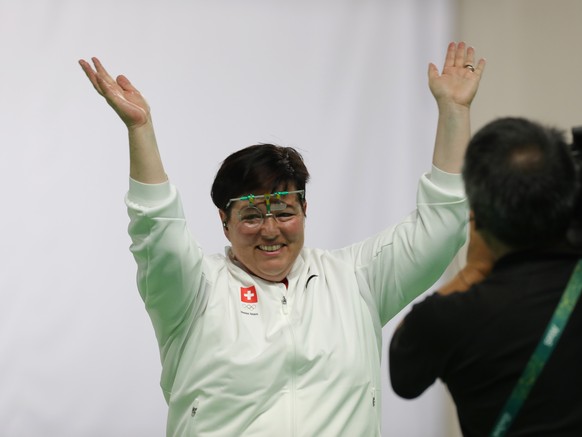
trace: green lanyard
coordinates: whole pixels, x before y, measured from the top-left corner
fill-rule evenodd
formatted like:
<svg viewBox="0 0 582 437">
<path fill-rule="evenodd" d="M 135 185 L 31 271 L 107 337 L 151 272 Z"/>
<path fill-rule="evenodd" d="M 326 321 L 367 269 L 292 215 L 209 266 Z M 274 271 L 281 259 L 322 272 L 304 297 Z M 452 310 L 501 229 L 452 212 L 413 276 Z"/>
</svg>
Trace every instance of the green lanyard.
<svg viewBox="0 0 582 437">
<path fill-rule="evenodd" d="M 577 264 L 559 303 L 538 345 L 526 366 L 497 420 L 490 437 L 500 437 L 505 435 L 519 411 L 546 362 L 556 345 L 564 329 L 582 291 L 582 259 Z"/>
</svg>

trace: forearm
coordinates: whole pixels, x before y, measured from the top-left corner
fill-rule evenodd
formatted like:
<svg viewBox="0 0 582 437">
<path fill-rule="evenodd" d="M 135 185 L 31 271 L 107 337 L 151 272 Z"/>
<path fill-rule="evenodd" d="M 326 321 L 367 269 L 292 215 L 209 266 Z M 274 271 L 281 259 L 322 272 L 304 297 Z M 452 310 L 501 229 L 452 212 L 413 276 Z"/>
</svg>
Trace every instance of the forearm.
<svg viewBox="0 0 582 437">
<path fill-rule="evenodd" d="M 484 280 L 488 273 L 485 272 L 474 266 L 466 266 L 458 272 L 451 280 L 439 288 L 438 293 L 442 295 L 447 295 L 456 292 L 461 292 L 469 290 L 474 285 Z"/>
<path fill-rule="evenodd" d="M 130 177 L 139 182 L 150 184 L 155 184 L 164 182 L 168 179 L 164 169 L 158 147 L 151 118 L 148 122 L 140 126 L 128 128 L 130 159 Z"/>
<path fill-rule="evenodd" d="M 466 106 L 450 103 L 439 106 L 439 114 L 433 159 L 433 164 L 441 170 L 450 173 L 461 173 L 464 156 L 467 145 L 470 139 L 470 111 L 468 106 Z"/>
<path fill-rule="evenodd" d="M 466 148 L 470 138 L 470 107 L 477 91 L 482 73 L 485 66 L 485 60 L 481 59 L 475 64 L 474 49 L 466 46 L 463 41 L 458 44 L 450 43 L 448 47 L 444 65 L 441 74 L 433 63 L 428 66 L 429 86 L 438 106 L 439 114 L 433 159 L 433 163 L 437 168 L 450 173 L 461 173 Z"/>
<path fill-rule="evenodd" d="M 493 268 L 496 259 L 480 233 L 475 228 L 475 223 L 473 219 L 470 222 L 470 238 L 467 251 L 465 264 L 451 280 L 439 288 L 439 294 L 444 295 L 459 291 L 467 291 L 474 285 L 484 280 L 489 274 Z"/>
</svg>

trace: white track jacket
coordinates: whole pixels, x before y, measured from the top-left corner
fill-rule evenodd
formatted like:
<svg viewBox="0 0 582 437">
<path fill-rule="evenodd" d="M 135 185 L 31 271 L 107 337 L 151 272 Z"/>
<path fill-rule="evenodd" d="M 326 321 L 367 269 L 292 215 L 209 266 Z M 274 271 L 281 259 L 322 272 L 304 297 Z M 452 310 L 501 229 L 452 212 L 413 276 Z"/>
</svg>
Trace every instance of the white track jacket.
<svg viewBox="0 0 582 437">
<path fill-rule="evenodd" d="M 355 437 L 380 436 L 381 411 L 380 401 L 381 328 L 408 303 L 435 283 L 465 240 L 468 211 L 460 176 L 444 173 L 433 167 L 433 172 L 421 177 L 417 197 L 417 210 L 400 223 L 362 242 L 334 251 L 303 248 L 288 276 L 288 289 L 284 284 L 265 281 L 242 270 L 225 255 L 204 255 L 188 230 L 177 191 L 171 184 L 145 185 L 132 180 L 126 200 L 130 217 L 131 250 L 138 265 L 137 281 L 140 293 L 153 324 L 160 350 L 162 365 L 161 386 L 169 406 L 167 436 L 206 436 L 227 437 L 250 436 Z"/>
</svg>

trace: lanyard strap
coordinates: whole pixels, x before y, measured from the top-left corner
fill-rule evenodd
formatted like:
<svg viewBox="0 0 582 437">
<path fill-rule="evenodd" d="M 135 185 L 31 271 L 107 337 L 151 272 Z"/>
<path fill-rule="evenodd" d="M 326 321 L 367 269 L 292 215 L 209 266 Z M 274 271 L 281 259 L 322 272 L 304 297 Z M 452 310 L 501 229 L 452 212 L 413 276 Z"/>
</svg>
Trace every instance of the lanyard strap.
<svg viewBox="0 0 582 437">
<path fill-rule="evenodd" d="M 582 291 L 582 259 L 577 264 L 558 305 L 542 337 L 500 414 L 490 436 L 499 437 L 505 435 L 527 397 L 537 378 L 543 369 L 546 362 L 553 351 L 564 329 Z"/>
</svg>

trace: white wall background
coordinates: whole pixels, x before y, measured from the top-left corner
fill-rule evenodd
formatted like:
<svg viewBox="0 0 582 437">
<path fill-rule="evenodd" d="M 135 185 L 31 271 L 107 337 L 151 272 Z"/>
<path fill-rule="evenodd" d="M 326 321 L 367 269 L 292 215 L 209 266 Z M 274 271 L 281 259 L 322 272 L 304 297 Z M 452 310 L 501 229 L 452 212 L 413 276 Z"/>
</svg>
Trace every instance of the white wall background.
<svg viewBox="0 0 582 437">
<path fill-rule="evenodd" d="M 525 116 L 567 130 L 574 126 L 582 125 L 582 58 L 580 54 L 582 47 L 582 2 L 578 0 L 457 0 L 457 34 L 469 41 L 486 56 L 488 63 L 480 89 L 478 104 L 474 105 L 473 127 L 477 129 L 494 118 L 502 116 Z"/>
<path fill-rule="evenodd" d="M 128 176 L 126 132 L 114 113 L 93 90 L 76 61 L 98 55 L 112 74 L 125 73 L 148 99 L 152 107 L 161 151 L 171 180 L 180 188 L 191 228 L 207 252 L 221 251 L 226 242 L 208 191 L 221 160 L 236 149 L 257 142 L 274 142 L 299 148 L 313 176 L 307 192 L 309 211 L 306 242 L 311 247 L 337 248 L 363 238 L 396 221 L 413 209 L 418 175 L 430 168 L 437 109 L 427 88 L 427 62 L 442 63 L 447 43 L 453 38 L 453 0 L 245 0 L 96 0 L 0 0 L 0 180 L 2 207 L 0 219 L 0 437 L 164 436 L 166 408 L 159 385 L 160 366 L 154 334 L 135 286 L 135 268 L 128 249 L 127 216 L 123 202 Z M 449 436 L 443 390 L 439 385 L 414 402 L 398 399 L 391 391 L 384 362 L 383 427 L 386 437 Z M 385 344 L 389 339 L 394 321 L 385 328 Z"/>
</svg>

